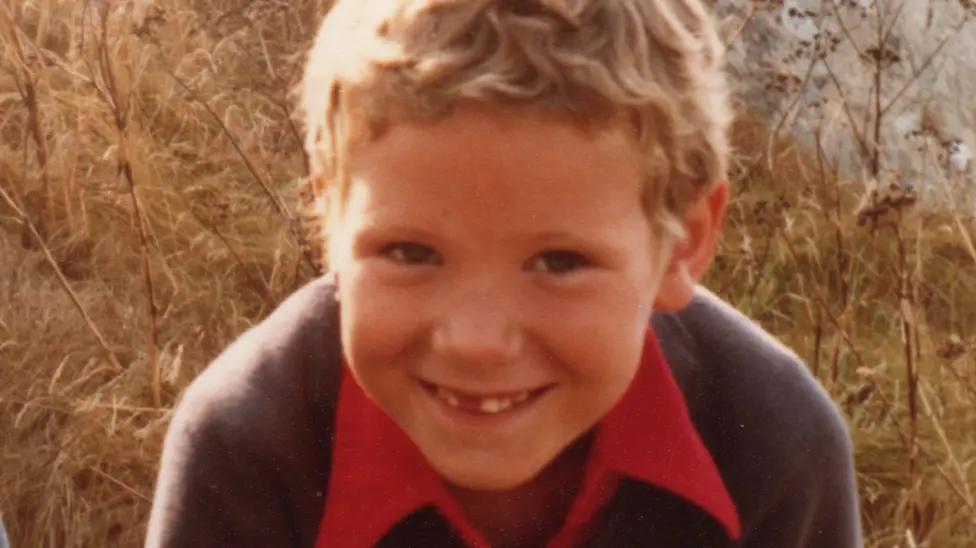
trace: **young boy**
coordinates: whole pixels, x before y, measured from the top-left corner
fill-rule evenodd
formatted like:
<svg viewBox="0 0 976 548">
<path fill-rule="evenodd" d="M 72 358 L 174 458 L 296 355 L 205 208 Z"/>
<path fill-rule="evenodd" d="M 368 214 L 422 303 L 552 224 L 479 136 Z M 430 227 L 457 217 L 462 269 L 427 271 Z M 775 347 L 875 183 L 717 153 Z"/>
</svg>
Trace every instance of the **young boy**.
<svg viewBox="0 0 976 548">
<path fill-rule="evenodd" d="M 654 547 L 847 548 L 861 545 L 850 443 L 843 420 L 798 359 L 727 305 L 696 285 L 711 259 L 729 192 L 725 180 L 729 110 L 716 29 L 699 0 L 340 0 L 324 21 L 308 63 L 303 94 L 312 173 L 327 236 L 331 275 L 301 289 L 268 318 L 237 341 L 187 390 L 168 432 L 147 539 L 148 548 L 263 547 Z"/>
</svg>

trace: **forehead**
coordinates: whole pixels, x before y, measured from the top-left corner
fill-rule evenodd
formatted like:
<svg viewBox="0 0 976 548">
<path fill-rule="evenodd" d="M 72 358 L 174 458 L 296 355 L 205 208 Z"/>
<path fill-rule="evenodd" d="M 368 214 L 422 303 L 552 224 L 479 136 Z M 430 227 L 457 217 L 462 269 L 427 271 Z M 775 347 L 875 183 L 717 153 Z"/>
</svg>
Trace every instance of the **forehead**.
<svg viewBox="0 0 976 548">
<path fill-rule="evenodd" d="M 642 168 L 637 148 L 623 125 L 584 129 L 568 120 L 546 115 L 465 108 L 435 123 L 404 123 L 393 126 L 375 141 L 357 146 L 352 155 L 349 207 L 374 220 L 414 216 L 445 217 L 460 216 L 471 222 L 495 222 L 497 228 L 544 223 L 583 223 L 642 214 Z"/>
</svg>

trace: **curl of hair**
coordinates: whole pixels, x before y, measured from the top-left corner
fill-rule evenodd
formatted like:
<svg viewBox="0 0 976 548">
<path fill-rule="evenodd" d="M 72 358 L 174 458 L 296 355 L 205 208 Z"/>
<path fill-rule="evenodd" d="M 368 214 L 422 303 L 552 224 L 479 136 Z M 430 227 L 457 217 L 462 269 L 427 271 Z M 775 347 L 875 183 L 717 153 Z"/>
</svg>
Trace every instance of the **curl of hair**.
<svg viewBox="0 0 976 548">
<path fill-rule="evenodd" d="M 691 201 L 727 174 L 727 130 L 732 118 L 723 66 L 724 49 L 714 22 L 700 0 L 339 0 L 324 20 L 310 52 L 300 92 L 307 151 L 319 212 L 326 222 L 345 199 L 347 157 L 355 143 L 377 137 L 394 122 L 435 120 L 465 101 L 506 107 L 560 112 L 588 126 L 624 121 L 632 126 L 636 142 L 645 159 L 646 179 L 644 206 L 649 218 L 660 228 L 680 237 L 680 216 Z"/>
</svg>

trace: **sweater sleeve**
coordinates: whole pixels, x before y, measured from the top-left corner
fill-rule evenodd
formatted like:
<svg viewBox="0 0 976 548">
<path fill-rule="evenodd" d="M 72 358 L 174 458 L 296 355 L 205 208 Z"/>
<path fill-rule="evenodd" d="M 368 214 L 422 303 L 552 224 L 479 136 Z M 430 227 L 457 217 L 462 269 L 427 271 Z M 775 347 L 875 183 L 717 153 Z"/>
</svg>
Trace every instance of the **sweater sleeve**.
<svg viewBox="0 0 976 548">
<path fill-rule="evenodd" d="M 331 459 L 331 433 L 341 368 L 335 304 L 331 288 L 318 281 L 297 292 L 263 322 L 242 335 L 193 381 L 176 408 L 165 438 L 145 544 L 145 548 L 309 548 L 314 545 L 324 505 Z"/>
<path fill-rule="evenodd" d="M 805 410 L 812 433 L 801 446 L 795 446 L 787 457 L 791 461 L 782 469 L 781 488 L 769 500 L 741 543 L 744 548 L 857 548 L 863 547 L 852 447 L 846 426 L 837 414 L 824 403 L 823 407 Z"/>
<path fill-rule="evenodd" d="M 738 509 L 742 525 L 742 536 L 734 545 L 743 548 L 859 548 L 863 547 L 853 451 L 848 427 L 842 413 L 799 357 L 758 325 L 702 287 L 691 306 L 674 316 L 658 316 L 654 324 L 679 383 L 683 388 L 692 416 L 720 469 Z"/>
<path fill-rule="evenodd" d="M 145 546 L 149 548 L 190 548 L 298 546 L 286 503 L 288 494 L 275 463 L 273 439 L 262 439 L 266 433 L 260 424 L 248 424 L 247 418 L 252 414 L 246 405 L 255 406 L 257 402 L 241 402 L 236 398 L 223 395 L 212 379 L 206 378 L 191 386 L 178 407 L 166 436 Z"/>
</svg>

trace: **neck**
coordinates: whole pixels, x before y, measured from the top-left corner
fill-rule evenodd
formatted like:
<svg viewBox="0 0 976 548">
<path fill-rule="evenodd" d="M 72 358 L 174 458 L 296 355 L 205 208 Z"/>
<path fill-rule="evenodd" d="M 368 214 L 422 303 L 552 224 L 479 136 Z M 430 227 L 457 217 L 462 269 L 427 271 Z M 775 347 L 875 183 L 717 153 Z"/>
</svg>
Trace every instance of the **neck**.
<svg viewBox="0 0 976 548">
<path fill-rule="evenodd" d="M 451 486 L 451 491 L 461 505 L 467 518 L 477 530 L 485 536 L 491 546 L 511 548 L 527 546 L 542 546 L 558 532 L 582 485 L 592 436 L 585 436 L 568 448 L 537 476 L 525 484 L 512 490 L 492 492 L 472 490 Z"/>
</svg>

